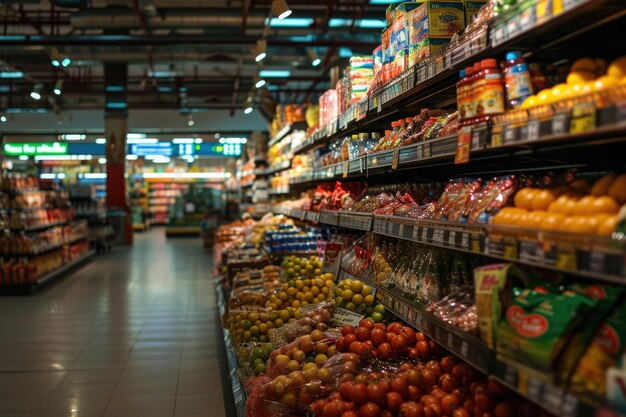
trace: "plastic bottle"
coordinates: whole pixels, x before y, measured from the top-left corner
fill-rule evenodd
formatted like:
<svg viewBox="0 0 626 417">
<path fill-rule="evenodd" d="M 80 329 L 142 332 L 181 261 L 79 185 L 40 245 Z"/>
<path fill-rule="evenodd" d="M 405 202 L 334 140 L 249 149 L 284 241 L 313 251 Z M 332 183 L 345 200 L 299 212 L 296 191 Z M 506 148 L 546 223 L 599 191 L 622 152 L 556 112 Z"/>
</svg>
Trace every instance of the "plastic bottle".
<svg viewBox="0 0 626 417">
<path fill-rule="evenodd" d="M 499 114 L 505 112 L 504 99 L 504 84 L 502 79 L 502 75 L 498 69 L 496 59 L 485 59 L 481 61 L 481 70 L 477 75 L 474 85 L 476 109 L 476 118 Z"/>
<path fill-rule="evenodd" d="M 397 121 L 398 125 L 398 130 L 390 146 L 391 149 L 395 148 L 400 146 L 404 137 L 406 133 L 406 123 L 405 119 L 401 119 Z"/>
<path fill-rule="evenodd" d="M 511 51 L 506 54 L 506 61 L 501 62 L 504 74 L 507 98 L 507 106 L 512 109 L 519 107 L 525 99 L 533 94 L 533 88 L 531 82 L 531 78 L 528 66 L 520 51 Z"/>
<path fill-rule="evenodd" d="M 398 126 L 399 126 L 397 121 L 393 121 L 395 122 L 392 122 L 392 129 L 389 135 L 386 135 L 384 139 L 383 140 L 382 146 L 380 150 L 384 150 L 389 149 L 394 140 L 398 130 Z"/>
<path fill-rule="evenodd" d="M 468 74 L 467 87 L 467 97 L 466 95 L 467 105 L 466 119 L 472 119 L 477 116 L 477 106 L 478 108 L 476 88 L 479 76 L 481 69 L 480 62 L 476 62 L 473 66 L 466 69 L 466 74 Z"/>
</svg>

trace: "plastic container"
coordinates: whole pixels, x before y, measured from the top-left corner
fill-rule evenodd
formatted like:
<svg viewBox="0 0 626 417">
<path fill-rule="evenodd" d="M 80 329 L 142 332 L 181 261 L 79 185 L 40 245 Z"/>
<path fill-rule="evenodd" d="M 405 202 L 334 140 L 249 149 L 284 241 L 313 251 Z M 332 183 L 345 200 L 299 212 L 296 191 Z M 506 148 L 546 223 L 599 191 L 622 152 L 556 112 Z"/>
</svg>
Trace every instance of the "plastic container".
<svg viewBox="0 0 626 417">
<path fill-rule="evenodd" d="M 528 66 L 520 51 L 511 51 L 506 54 L 506 60 L 502 62 L 502 67 L 504 75 L 507 99 L 507 107 L 511 109 L 518 108 L 525 99 L 533 94 L 533 87 L 531 83 L 531 77 Z"/>
<path fill-rule="evenodd" d="M 480 62 L 481 68 L 480 72 L 476 76 L 476 80 L 474 84 L 474 92 L 476 107 L 476 117 L 489 116 L 503 113 L 505 111 L 504 98 L 504 88 L 503 77 L 499 70 L 495 59 L 485 59 Z"/>
<path fill-rule="evenodd" d="M 405 119 L 401 119 L 397 121 L 398 125 L 398 130 L 390 146 L 391 149 L 401 146 L 403 140 L 406 133 L 406 128 L 407 124 Z"/>
</svg>

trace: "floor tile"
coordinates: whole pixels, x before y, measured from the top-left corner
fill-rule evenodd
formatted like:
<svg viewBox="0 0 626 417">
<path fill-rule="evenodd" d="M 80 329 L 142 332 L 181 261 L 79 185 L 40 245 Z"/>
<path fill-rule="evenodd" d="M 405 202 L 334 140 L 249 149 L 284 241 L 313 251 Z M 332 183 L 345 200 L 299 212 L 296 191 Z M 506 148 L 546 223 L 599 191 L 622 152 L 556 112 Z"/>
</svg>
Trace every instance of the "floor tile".
<svg viewBox="0 0 626 417">
<path fill-rule="evenodd" d="M 112 411 L 139 410 L 143 411 L 150 410 L 173 410 L 174 408 L 176 396 L 172 395 L 150 394 L 125 394 L 121 395 L 115 395 L 111 398 L 106 411 Z"/>
<path fill-rule="evenodd" d="M 217 393 L 209 394 L 201 394 L 179 395 L 176 398 L 176 410 L 204 409 L 211 408 L 218 408 L 223 407 L 223 397 L 221 392 Z"/>
</svg>

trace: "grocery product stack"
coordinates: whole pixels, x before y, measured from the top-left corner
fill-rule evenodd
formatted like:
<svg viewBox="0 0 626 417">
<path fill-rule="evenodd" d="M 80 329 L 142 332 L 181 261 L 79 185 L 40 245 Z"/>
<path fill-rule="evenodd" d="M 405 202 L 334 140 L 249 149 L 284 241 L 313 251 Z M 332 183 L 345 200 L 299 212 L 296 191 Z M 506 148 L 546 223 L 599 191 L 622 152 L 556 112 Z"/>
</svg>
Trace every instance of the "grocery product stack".
<svg viewBox="0 0 626 417">
<path fill-rule="evenodd" d="M 54 189 L 41 188 L 38 179 L 34 177 L 10 174 L 0 177 L 0 222 L 4 231 L 0 239 L 0 256 L 2 260 L 0 271 L 0 293 L 30 293 L 63 274 L 65 270 L 82 262 L 94 253 L 90 251 L 88 224 L 86 220 L 76 220 L 74 212 L 69 202 L 68 194 Z"/>
</svg>

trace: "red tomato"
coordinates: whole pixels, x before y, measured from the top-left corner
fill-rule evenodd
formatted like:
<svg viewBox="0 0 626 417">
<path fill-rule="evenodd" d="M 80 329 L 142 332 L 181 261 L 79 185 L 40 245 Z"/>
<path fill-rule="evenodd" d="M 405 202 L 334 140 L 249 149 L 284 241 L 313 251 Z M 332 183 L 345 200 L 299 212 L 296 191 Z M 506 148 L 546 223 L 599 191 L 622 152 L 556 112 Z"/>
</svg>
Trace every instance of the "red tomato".
<svg viewBox="0 0 626 417">
<path fill-rule="evenodd" d="M 440 350 L 441 350 L 438 344 L 431 340 L 430 339 L 429 344 L 430 350 L 433 355 L 435 355 L 439 354 Z"/>
<path fill-rule="evenodd" d="M 427 362 L 426 367 L 434 372 L 437 378 L 439 378 L 442 374 L 443 373 L 440 366 L 438 362 L 434 360 L 430 360 L 432 361 Z"/>
<path fill-rule="evenodd" d="M 470 417 L 469 413 L 468 412 L 465 408 L 458 408 L 454 410 L 452 414 L 452 417 Z"/>
<path fill-rule="evenodd" d="M 389 331 L 388 330 L 386 334 L 387 342 L 390 343 L 391 343 L 391 340 L 397 335 L 394 333 Z"/>
<path fill-rule="evenodd" d="M 509 390 L 503 385 L 499 382 L 493 378 L 489 378 L 488 382 L 487 383 L 487 392 L 491 394 L 493 394 L 497 396 L 504 396 L 508 394 Z"/>
<path fill-rule="evenodd" d="M 374 346 L 377 347 L 386 342 L 387 340 L 387 332 L 383 329 L 379 328 L 375 328 L 371 333 L 371 340 Z"/>
<path fill-rule="evenodd" d="M 433 371 L 427 368 L 423 369 L 422 369 L 421 373 L 423 378 L 424 386 L 428 388 L 434 386 L 437 382 L 437 377 Z"/>
<path fill-rule="evenodd" d="M 339 385 L 338 391 L 342 399 L 346 401 L 353 401 L 352 396 L 353 389 L 355 384 L 352 382 L 346 382 Z"/>
<path fill-rule="evenodd" d="M 408 383 L 405 377 L 401 376 L 398 376 L 391 380 L 390 387 L 391 391 L 394 391 L 401 395 L 403 398 L 407 398 L 408 394 Z"/>
<path fill-rule="evenodd" d="M 464 371 L 464 364 L 461 363 L 454 366 L 451 372 L 451 374 L 456 380 L 460 382 L 462 378 Z"/>
<path fill-rule="evenodd" d="M 397 322 L 392 322 L 394 323 L 390 323 L 387 327 L 387 331 L 393 333 L 400 335 L 402 331 L 403 330 L 403 326 L 401 323 Z"/>
<path fill-rule="evenodd" d="M 339 403 L 339 401 L 334 400 L 329 402 L 324 406 L 323 411 L 323 416 L 326 417 L 340 417 L 343 413 L 343 411 Z"/>
<path fill-rule="evenodd" d="M 390 411 L 385 409 L 381 411 L 380 417 L 394 417 L 393 413 Z"/>
<path fill-rule="evenodd" d="M 364 342 L 370 339 L 371 334 L 371 330 L 369 328 L 360 326 L 356 329 L 356 333 L 355 334 L 358 341 Z"/>
<path fill-rule="evenodd" d="M 402 353 L 406 351 L 408 347 L 407 339 L 404 335 L 400 334 L 394 337 L 391 342 L 391 345 L 394 351 L 398 353 Z"/>
<path fill-rule="evenodd" d="M 437 386 L 436 385 L 430 392 L 430 395 L 434 396 L 439 402 L 447 393 Z"/>
<path fill-rule="evenodd" d="M 469 413 L 473 413 L 475 405 L 475 402 L 472 400 L 474 399 L 467 399 L 463 404 L 463 408 L 467 410 L 468 410 Z"/>
<path fill-rule="evenodd" d="M 422 332 L 416 332 L 416 337 L 417 341 L 428 341 L 428 340 L 424 333 Z"/>
<path fill-rule="evenodd" d="M 339 379 L 339 383 L 341 383 L 351 381 L 355 378 L 354 377 L 353 373 L 344 373 Z"/>
<path fill-rule="evenodd" d="M 351 392 L 351 400 L 348 400 L 353 402 L 357 405 L 359 405 L 367 401 L 367 388 L 366 384 L 362 383 L 355 383 Z"/>
<path fill-rule="evenodd" d="M 409 362 L 403 362 L 400 366 L 399 371 L 402 373 L 404 373 L 414 368 L 413 364 Z"/>
<path fill-rule="evenodd" d="M 414 345 L 416 342 L 416 334 L 414 330 L 410 327 L 408 326 L 404 326 L 403 331 L 408 340 L 409 345 Z"/>
<path fill-rule="evenodd" d="M 411 385 L 417 386 L 419 388 L 423 388 L 424 384 L 423 377 L 421 371 L 420 371 L 416 369 L 412 369 L 407 372 L 407 382 Z"/>
<path fill-rule="evenodd" d="M 423 411 L 423 407 L 418 404 L 414 402 L 406 402 L 401 405 L 400 410 L 398 416 L 401 417 L 423 417 L 424 415 Z"/>
<path fill-rule="evenodd" d="M 377 349 L 379 357 L 384 360 L 387 360 L 391 358 L 393 354 L 393 350 L 390 344 L 386 342 L 379 345 Z"/>
<path fill-rule="evenodd" d="M 416 349 L 418 350 L 420 357 L 426 357 L 430 355 L 430 348 L 428 342 L 424 341 L 418 341 L 416 345 Z"/>
<path fill-rule="evenodd" d="M 385 324 L 381 322 L 382 323 L 377 323 L 375 324 L 375 328 L 380 328 L 384 330 L 386 330 L 386 326 Z"/>
<path fill-rule="evenodd" d="M 439 384 L 442 388 L 442 389 L 448 393 L 452 393 L 459 385 L 457 382 L 450 374 L 444 373 L 439 379 Z"/>
<path fill-rule="evenodd" d="M 425 417 L 441 417 L 442 415 L 442 410 L 440 405 L 436 403 L 433 403 L 429 404 L 424 407 L 424 411 Z"/>
<path fill-rule="evenodd" d="M 358 327 L 366 328 L 370 330 L 370 331 L 374 329 L 375 325 L 373 321 L 372 320 L 364 319 L 360 321 Z"/>
<path fill-rule="evenodd" d="M 407 354 L 408 358 L 415 360 L 415 359 L 419 359 L 420 356 L 418 351 L 417 349 L 413 347 L 409 347 L 407 350 Z"/>
<path fill-rule="evenodd" d="M 344 346 L 348 349 L 352 342 L 356 341 L 356 335 L 354 334 L 349 334 L 345 336 L 344 337 Z"/>
<path fill-rule="evenodd" d="M 360 417 L 378 417 L 381 411 L 380 407 L 375 403 L 371 402 L 367 402 L 362 405 L 359 409 L 358 413 Z"/>
<path fill-rule="evenodd" d="M 495 399 L 490 395 L 485 392 L 479 392 L 474 395 L 474 399 L 476 406 L 484 410 L 491 411 L 495 406 Z"/>
<path fill-rule="evenodd" d="M 446 372 L 451 373 L 454 367 L 458 361 L 456 359 L 453 355 L 448 355 L 443 357 L 440 361 L 441 368 Z"/>
<path fill-rule="evenodd" d="M 452 394 L 456 396 L 459 400 L 460 403 L 464 403 L 468 398 L 469 397 L 469 393 L 467 389 L 462 387 L 463 388 L 457 388 L 452 391 Z"/>
<path fill-rule="evenodd" d="M 361 357 L 362 354 L 364 350 L 363 342 L 355 341 L 350 344 L 349 349 L 350 352 L 360 356 Z"/>
<path fill-rule="evenodd" d="M 354 334 L 355 332 L 355 328 L 352 326 L 348 325 L 344 325 L 342 328 L 341 332 L 343 336 L 345 336 L 349 334 Z"/>
<path fill-rule="evenodd" d="M 438 401 L 438 399 L 432 395 L 427 394 L 422 396 L 419 401 L 423 406 L 433 403 L 437 403 Z"/>
<path fill-rule="evenodd" d="M 495 405 L 494 412 L 495 417 L 511 417 L 515 415 L 515 409 L 512 404 L 508 401 L 502 401 Z"/>
<path fill-rule="evenodd" d="M 449 395 L 445 395 L 441 400 L 441 402 L 442 412 L 446 415 L 451 415 L 453 411 L 457 409 L 458 408 L 460 403 L 458 398 L 451 394 L 447 394 Z M 505 416 L 500 416 L 503 417 Z"/>
<path fill-rule="evenodd" d="M 398 412 L 400 408 L 404 401 L 402 395 L 397 392 L 391 391 L 386 394 L 386 407 L 393 412 Z"/>
<path fill-rule="evenodd" d="M 336 340 L 335 344 L 336 348 L 339 352 L 343 352 L 346 350 L 344 344 L 344 338 L 345 337 L 341 336 Z"/>
<path fill-rule="evenodd" d="M 369 401 L 376 403 L 384 406 L 387 392 L 384 388 L 380 383 L 375 383 L 367 385 L 367 392 Z"/>
<path fill-rule="evenodd" d="M 340 416 L 343 417 L 359 417 L 358 414 L 353 411 L 346 411 Z"/>
<path fill-rule="evenodd" d="M 409 385 L 407 389 L 408 391 L 408 399 L 412 401 L 418 402 L 422 399 L 422 394 L 421 390 L 417 387 L 413 385 Z"/>
</svg>

